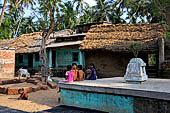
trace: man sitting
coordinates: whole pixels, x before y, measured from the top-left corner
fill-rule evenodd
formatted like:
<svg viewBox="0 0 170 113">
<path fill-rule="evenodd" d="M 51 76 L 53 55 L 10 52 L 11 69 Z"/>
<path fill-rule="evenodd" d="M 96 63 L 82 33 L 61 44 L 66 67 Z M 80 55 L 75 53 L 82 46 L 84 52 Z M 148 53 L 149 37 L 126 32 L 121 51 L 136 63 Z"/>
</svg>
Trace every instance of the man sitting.
<svg viewBox="0 0 170 113">
<path fill-rule="evenodd" d="M 23 88 L 21 89 L 20 90 L 19 88 L 18 93 L 21 94 L 19 98 L 17 99 L 20 100 L 28 100 L 28 96 L 26 92 L 25 93 Z"/>
</svg>

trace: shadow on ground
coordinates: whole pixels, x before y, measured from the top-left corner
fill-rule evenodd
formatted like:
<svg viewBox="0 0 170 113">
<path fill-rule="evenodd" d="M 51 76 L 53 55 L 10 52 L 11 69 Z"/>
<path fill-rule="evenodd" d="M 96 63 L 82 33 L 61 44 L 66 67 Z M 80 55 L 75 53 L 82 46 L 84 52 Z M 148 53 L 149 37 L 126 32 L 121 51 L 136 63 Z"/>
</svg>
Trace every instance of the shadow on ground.
<svg viewBox="0 0 170 113">
<path fill-rule="evenodd" d="M 38 112 L 33 112 L 36 113 L 107 113 L 105 112 L 104 112 L 93 110 L 79 108 L 67 106 L 62 105 L 60 106 L 54 107 L 51 109 L 46 110 Z M 30 112 L 25 112 L 23 111 L 10 108 L 2 106 L 0 106 L 0 113 L 28 113 Z"/>
<path fill-rule="evenodd" d="M 0 113 L 29 113 L 27 112 L 26 112 L 19 110 L 14 109 L 2 106 L 0 106 Z"/>
</svg>

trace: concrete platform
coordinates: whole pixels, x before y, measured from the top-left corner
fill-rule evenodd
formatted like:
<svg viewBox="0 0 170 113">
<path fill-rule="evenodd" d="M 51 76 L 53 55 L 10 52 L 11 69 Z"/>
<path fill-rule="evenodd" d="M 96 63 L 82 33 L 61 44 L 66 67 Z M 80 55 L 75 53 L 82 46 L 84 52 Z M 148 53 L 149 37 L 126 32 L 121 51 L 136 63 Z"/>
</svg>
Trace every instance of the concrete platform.
<svg viewBox="0 0 170 113">
<path fill-rule="evenodd" d="M 68 83 L 59 83 L 59 87 L 61 88 L 61 102 L 65 105 L 78 107 L 83 108 L 87 108 L 92 109 L 114 113 L 166 113 L 170 113 L 170 79 L 150 79 L 147 81 L 141 84 L 131 83 L 127 83 L 125 82 L 123 77 L 117 77 L 115 78 L 110 78 L 100 79 L 93 81 L 89 80 L 76 82 Z"/>
<path fill-rule="evenodd" d="M 170 79 L 153 79 L 149 78 L 149 80 L 141 84 L 131 83 L 126 83 L 123 78 L 124 77 L 118 77 L 114 78 L 109 78 L 94 80 L 96 81 L 88 80 L 83 81 L 68 83 L 60 83 L 59 86 L 61 88 L 70 89 L 74 89 L 84 91 L 89 91 L 101 93 L 114 94 L 122 95 L 135 96 L 151 98 L 167 100 L 170 100 Z"/>
</svg>

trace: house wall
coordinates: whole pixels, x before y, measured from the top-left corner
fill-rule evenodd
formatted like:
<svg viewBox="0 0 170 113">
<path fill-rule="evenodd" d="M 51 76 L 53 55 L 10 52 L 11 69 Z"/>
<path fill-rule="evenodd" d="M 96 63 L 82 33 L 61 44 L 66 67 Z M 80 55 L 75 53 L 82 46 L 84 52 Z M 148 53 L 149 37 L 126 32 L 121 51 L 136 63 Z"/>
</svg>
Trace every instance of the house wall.
<svg viewBox="0 0 170 113">
<path fill-rule="evenodd" d="M 28 54 L 16 54 L 16 61 L 15 64 L 16 62 L 16 67 L 28 67 Z M 21 63 L 19 62 L 20 58 L 19 60 L 19 55 L 23 55 L 23 62 Z"/>
<path fill-rule="evenodd" d="M 102 78 L 105 77 L 123 77 L 125 73 L 127 65 L 129 62 L 132 57 L 133 59 L 133 54 L 131 53 L 118 53 L 108 52 L 104 51 L 106 52 L 98 51 L 94 51 L 90 52 L 85 52 L 85 60 L 86 68 L 88 67 L 90 63 L 94 63 L 96 67 L 98 77 Z M 139 57 L 143 59 L 145 63 L 148 63 L 148 55 L 143 53 L 138 55 L 140 56 Z"/>
<path fill-rule="evenodd" d="M 161 77 L 164 78 L 170 78 L 170 38 L 166 38 L 165 41 L 165 60 L 163 64 L 162 62 L 162 66 L 161 69 L 162 67 Z"/>
<path fill-rule="evenodd" d="M 84 60 L 84 55 L 80 50 L 76 48 L 77 49 L 73 48 L 75 49 L 67 49 L 55 50 L 56 52 L 56 65 L 55 63 L 56 67 L 61 67 L 69 65 L 72 65 L 72 63 L 76 63 L 77 65 L 81 65 L 80 64 L 84 66 L 85 61 Z M 48 60 L 49 67 L 52 67 L 52 60 L 51 61 L 50 58 L 51 60 L 52 58 L 52 52 L 51 53 L 49 49 L 49 59 L 49 60 Z M 78 61 L 73 61 L 73 52 L 78 52 Z M 50 50 L 52 51 L 52 49 Z M 53 50 L 54 52 L 54 49 Z"/>
<path fill-rule="evenodd" d="M 82 64 L 83 65 L 84 65 L 83 62 L 81 64 L 80 57 L 81 51 L 77 49 L 65 49 L 63 50 L 56 50 L 56 67 L 61 66 L 73 65 L 72 64 L 72 63 L 76 63 L 78 65 Z M 78 52 L 78 61 L 73 61 L 73 54 L 72 53 L 74 52 Z M 84 60 L 83 57 L 82 60 Z"/>
<path fill-rule="evenodd" d="M 166 38 L 168 39 L 165 39 L 165 60 L 169 60 L 170 58 L 170 38 Z"/>
<path fill-rule="evenodd" d="M 15 51 L 13 50 L 0 50 L 0 77 L 14 76 L 15 68 Z"/>
<path fill-rule="evenodd" d="M 36 56 L 34 52 L 33 57 L 33 68 L 36 68 L 41 66 L 41 62 L 39 58 L 39 61 L 37 61 L 35 60 L 35 56 Z"/>
<path fill-rule="evenodd" d="M 16 54 L 16 67 L 29 67 L 28 64 L 28 54 Z M 33 68 L 36 68 L 40 66 L 41 65 L 41 61 L 40 60 L 38 61 L 35 60 L 35 53 L 33 53 Z M 18 61 L 20 60 L 19 57 L 21 55 L 23 55 L 23 62 L 21 63 Z"/>
</svg>

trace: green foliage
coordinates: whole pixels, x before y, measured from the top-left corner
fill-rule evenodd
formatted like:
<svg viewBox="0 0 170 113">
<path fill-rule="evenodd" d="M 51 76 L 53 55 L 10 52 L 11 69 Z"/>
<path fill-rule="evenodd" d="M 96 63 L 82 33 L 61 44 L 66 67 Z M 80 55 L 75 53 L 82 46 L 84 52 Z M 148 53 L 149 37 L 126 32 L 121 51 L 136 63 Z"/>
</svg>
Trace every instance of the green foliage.
<svg viewBox="0 0 170 113">
<path fill-rule="evenodd" d="M 62 12 L 59 16 L 59 14 L 56 16 L 58 21 L 59 21 L 60 25 L 59 26 L 59 30 L 64 29 L 71 29 L 75 28 L 75 26 L 77 23 L 77 16 L 76 18 L 77 13 L 76 10 L 75 12 L 73 8 L 74 6 L 73 2 L 69 1 L 65 3 L 64 4 L 64 5 L 61 9 L 60 11 Z"/>
<path fill-rule="evenodd" d="M 170 26 L 168 29 L 167 27 L 166 36 L 168 38 L 170 38 Z"/>
<path fill-rule="evenodd" d="M 119 6 L 118 7 L 127 12 L 127 18 L 125 18 L 130 20 L 130 23 L 154 23 L 159 22 L 163 19 L 158 12 L 158 10 L 155 6 L 153 2 L 148 0 L 117 0 L 115 4 Z"/>
<path fill-rule="evenodd" d="M 135 57 L 139 57 L 138 56 L 139 51 L 142 49 L 142 43 L 131 43 L 133 44 L 129 44 L 131 45 L 129 46 L 131 51 L 132 51 Z"/>
<path fill-rule="evenodd" d="M 170 4 L 170 1 L 168 0 L 152 0 L 153 5 L 154 4 L 158 11 L 160 15 L 164 17 L 166 21 L 166 22 L 170 27 L 170 15 L 169 10 L 170 12 L 170 6 L 169 8 Z"/>
<path fill-rule="evenodd" d="M 163 1 L 157 0 L 95 0 L 97 5 L 90 7 L 88 3 L 85 2 L 85 0 L 73 0 L 69 1 L 55 0 L 39 0 L 35 2 L 35 0 L 16 0 L 12 1 L 8 0 L 8 3 L 2 24 L 0 28 L 1 32 L 0 33 L 0 39 L 12 38 L 16 31 L 19 27 L 17 35 L 18 36 L 22 34 L 40 31 L 44 28 L 51 28 L 51 21 L 49 13 L 49 9 L 53 9 L 55 16 L 55 24 L 59 24 L 55 30 L 74 29 L 77 24 L 81 24 L 99 22 L 107 21 L 114 24 L 121 23 L 126 23 L 126 20 L 129 20 L 129 23 L 155 23 L 159 22 L 164 23 L 168 23 L 167 17 L 170 13 L 168 13 L 170 6 L 169 8 L 170 0 L 161 0 Z M 29 17 L 25 17 L 21 18 L 24 8 L 29 8 L 27 7 L 31 6 L 32 13 Z M 167 30 L 167 37 L 170 37 L 170 30 Z M 39 3 L 37 7 L 33 7 L 35 3 Z M 126 19 L 123 19 L 122 16 L 127 15 Z M 0 7 L 2 7 L 2 4 L 0 4 Z M 21 23 L 18 21 L 21 20 Z"/>
</svg>

